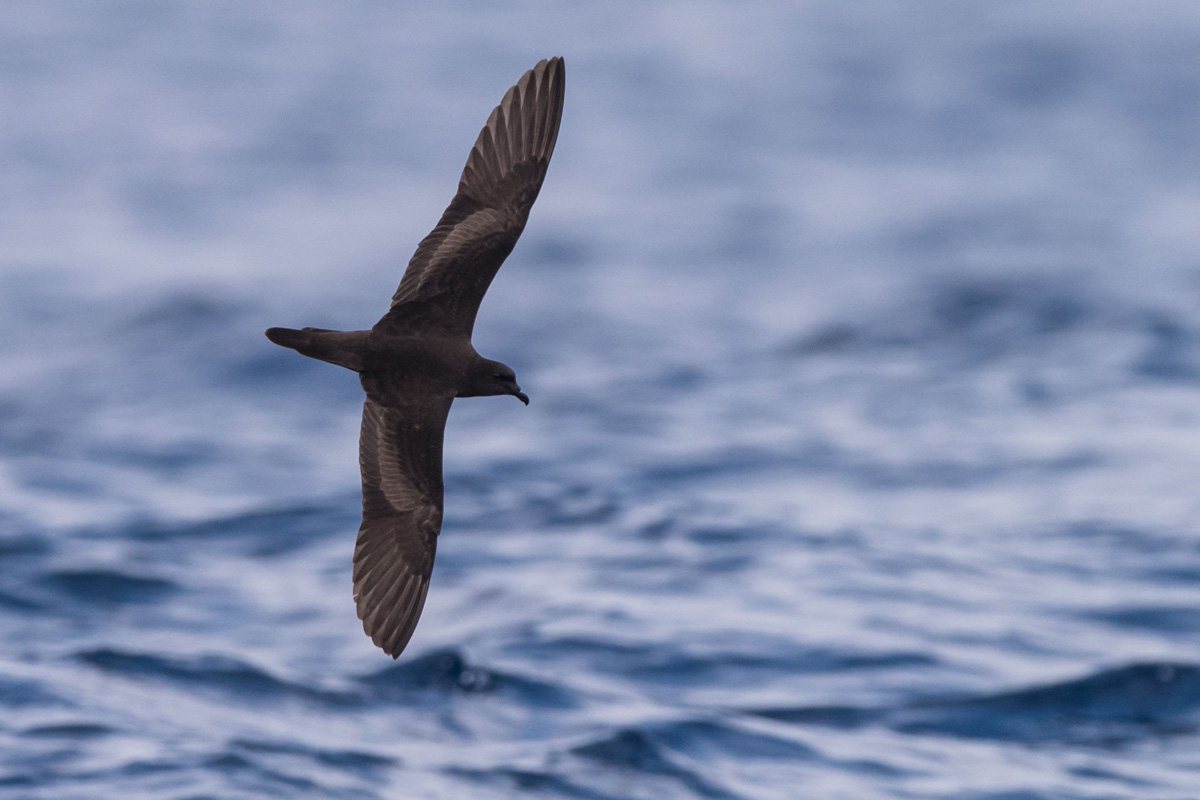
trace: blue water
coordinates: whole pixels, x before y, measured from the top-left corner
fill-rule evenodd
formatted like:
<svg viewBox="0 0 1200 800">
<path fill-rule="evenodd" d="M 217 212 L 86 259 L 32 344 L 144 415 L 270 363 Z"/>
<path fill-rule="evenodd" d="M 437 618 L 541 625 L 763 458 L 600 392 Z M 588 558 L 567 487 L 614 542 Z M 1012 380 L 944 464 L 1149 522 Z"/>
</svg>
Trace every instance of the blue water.
<svg viewBox="0 0 1200 800">
<path fill-rule="evenodd" d="M 793 798 L 999 800 L 1200 797 L 1200 9 L 1189 3 L 676 3 L 86 2 L 47 0 L 6 10 L 0 25 L 0 758 L 0 796 L 18 798 Z M 513 365 L 532 405 L 489 397 L 456 402 L 446 436 L 446 517 L 428 603 L 410 648 L 394 663 L 363 636 L 350 597 L 350 558 L 358 517 L 357 432 L 361 393 L 352 375 L 268 344 L 266 326 L 365 327 L 382 313 L 415 244 L 442 212 L 476 132 L 505 89 L 541 56 L 567 58 L 567 108 L 557 152 L 525 236 L 487 296 L 475 334 L 480 352 Z"/>
</svg>

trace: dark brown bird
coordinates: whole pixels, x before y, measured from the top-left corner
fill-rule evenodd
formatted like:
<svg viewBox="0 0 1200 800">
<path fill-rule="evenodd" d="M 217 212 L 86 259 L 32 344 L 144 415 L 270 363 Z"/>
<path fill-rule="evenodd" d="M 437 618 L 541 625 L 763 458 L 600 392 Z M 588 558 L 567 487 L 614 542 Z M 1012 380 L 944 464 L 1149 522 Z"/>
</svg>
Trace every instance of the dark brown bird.
<svg viewBox="0 0 1200 800">
<path fill-rule="evenodd" d="M 564 100 L 565 72 L 561 57 L 539 62 L 510 89 L 488 119 L 471 150 L 456 193 L 435 228 L 421 242 L 408 265 L 387 313 L 369 331 L 269 328 L 265 334 L 273 342 L 308 356 L 357 371 L 365 394 L 360 442 L 363 513 L 353 559 L 354 596 L 366 635 L 395 659 L 410 640 L 424 605 L 443 516 L 442 448 L 446 416 L 455 397 L 511 394 L 528 404 L 509 366 L 480 357 L 470 340 L 477 311 L 488 286 L 519 238 L 541 186 L 556 143 Z"/>
</svg>

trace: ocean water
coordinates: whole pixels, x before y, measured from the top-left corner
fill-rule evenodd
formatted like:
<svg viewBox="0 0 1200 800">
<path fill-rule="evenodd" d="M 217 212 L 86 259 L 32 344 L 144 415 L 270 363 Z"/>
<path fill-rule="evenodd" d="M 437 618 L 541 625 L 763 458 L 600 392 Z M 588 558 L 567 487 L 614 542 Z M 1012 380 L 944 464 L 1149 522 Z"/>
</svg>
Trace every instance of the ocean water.
<svg viewBox="0 0 1200 800">
<path fill-rule="evenodd" d="M 1200 797 L 1200 9 L 1187 2 L 720 2 L 498 3 L 42 1 L 8 8 L 0 25 L 0 638 L 0 798 L 576 798 L 1072 800 Z M 446 517 L 427 606 L 408 651 L 393 663 L 363 636 L 350 597 L 350 559 L 358 518 L 357 432 L 361 395 L 354 376 L 268 344 L 266 326 L 367 327 L 382 313 L 414 246 L 441 214 L 479 127 L 507 87 L 539 57 L 567 57 L 567 106 L 557 152 L 526 233 L 486 297 L 474 338 L 480 352 L 513 365 L 532 405 L 488 397 L 455 403 L 446 437 Z"/>
</svg>

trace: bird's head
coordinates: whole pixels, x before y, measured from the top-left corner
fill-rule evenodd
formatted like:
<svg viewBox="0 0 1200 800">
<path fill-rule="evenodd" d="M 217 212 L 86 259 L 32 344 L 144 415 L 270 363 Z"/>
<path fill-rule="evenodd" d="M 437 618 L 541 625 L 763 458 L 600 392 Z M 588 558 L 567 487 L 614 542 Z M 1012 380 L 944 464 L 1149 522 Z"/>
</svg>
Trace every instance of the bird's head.
<svg viewBox="0 0 1200 800">
<path fill-rule="evenodd" d="M 472 367 L 469 373 L 466 390 L 458 393 L 459 397 L 476 396 L 513 395 L 528 406 L 529 398 L 520 389 L 513 370 L 505 364 L 480 358 Z"/>
</svg>

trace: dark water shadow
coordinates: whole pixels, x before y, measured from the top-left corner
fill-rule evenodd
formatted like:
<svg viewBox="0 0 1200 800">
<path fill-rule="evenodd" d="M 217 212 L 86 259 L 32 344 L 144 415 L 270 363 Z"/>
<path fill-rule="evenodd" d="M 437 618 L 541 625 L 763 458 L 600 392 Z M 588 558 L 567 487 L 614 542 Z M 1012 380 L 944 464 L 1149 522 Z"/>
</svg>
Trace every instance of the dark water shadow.
<svg viewBox="0 0 1200 800">
<path fill-rule="evenodd" d="M 1117 746 L 1143 739 L 1193 735 L 1200 731 L 1200 666 L 1186 663 L 1156 662 L 1134 664 L 1102 671 L 1078 679 L 985 695 L 929 700 L 897 707 L 809 707 L 753 709 L 749 713 L 785 722 L 851 729 L 874 725 L 912 734 L 931 734 L 1032 744 L 1053 742 L 1100 746 Z"/>
</svg>

